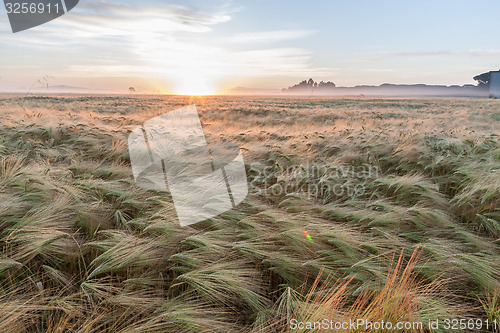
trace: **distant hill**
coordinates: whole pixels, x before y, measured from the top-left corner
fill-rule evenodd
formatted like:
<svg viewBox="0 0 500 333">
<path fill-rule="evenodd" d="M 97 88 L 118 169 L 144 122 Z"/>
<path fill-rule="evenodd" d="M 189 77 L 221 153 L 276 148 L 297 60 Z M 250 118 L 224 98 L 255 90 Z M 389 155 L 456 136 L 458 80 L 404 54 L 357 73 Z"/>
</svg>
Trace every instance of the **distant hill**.
<svg viewBox="0 0 500 333">
<path fill-rule="evenodd" d="M 60 85 L 49 85 L 48 87 L 40 86 L 31 89 L 31 93 L 62 93 L 85 94 L 106 94 L 125 93 L 125 90 L 123 92 L 111 89 L 100 89 L 98 88 L 94 89 L 83 87 L 76 86 Z"/>
<path fill-rule="evenodd" d="M 70 93 L 88 93 L 92 91 L 92 90 L 88 88 L 75 86 L 61 85 L 52 85 L 54 86 L 49 85 L 48 87 L 43 86 L 39 86 L 32 88 L 32 92 L 54 92 L 65 93 L 63 92 Z"/>
<path fill-rule="evenodd" d="M 276 95 L 280 94 L 280 90 L 278 89 L 270 89 L 250 88 L 240 87 L 236 87 L 229 90 L 228 93 L 232 95 Z"/>
<path fill-rule="evenodd" d="M 9 93 L 15 93 L 26 94 L 30 93 L 35 94 L 99 94 L 108 94 L 125 93 L 129 91 L 120 92 L 116 90 L 108 89 L 93 89 L 84 87 L 64 85 L 40 85 L 33 87 L 22 87 L 4 88 L 0 88 L 0 92 Z"/>
</svg>

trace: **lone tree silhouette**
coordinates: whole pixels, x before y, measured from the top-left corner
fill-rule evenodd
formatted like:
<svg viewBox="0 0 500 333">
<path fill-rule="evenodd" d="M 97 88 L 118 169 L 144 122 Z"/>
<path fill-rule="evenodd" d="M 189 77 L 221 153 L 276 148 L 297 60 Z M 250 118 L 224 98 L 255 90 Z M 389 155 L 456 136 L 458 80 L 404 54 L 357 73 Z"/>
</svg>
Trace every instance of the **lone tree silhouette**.
<svg viewBox="0 0 500 333">
<path fill-rule="evenodd" d="M 135 93 L 136 91 L 134 87 L 130 87 L 128 88 L 129 92 L 130 93 Z"/>
</svg>

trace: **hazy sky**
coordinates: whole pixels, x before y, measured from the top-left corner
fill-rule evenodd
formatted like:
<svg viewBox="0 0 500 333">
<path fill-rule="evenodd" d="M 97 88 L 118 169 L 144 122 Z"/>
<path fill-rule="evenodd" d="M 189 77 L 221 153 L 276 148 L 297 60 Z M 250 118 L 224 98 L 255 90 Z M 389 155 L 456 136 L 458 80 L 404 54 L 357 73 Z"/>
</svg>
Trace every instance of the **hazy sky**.
<svg viewBox="0 0 500 333">
<path fill-rule="evenodd" d="M 146 90 L 181 93 L 210 93 L 238 86 L 269 88 L 281 88 L 310 77 L 316 80 L 330 80 L 341 86 L 390 83 L 462 84 L 473 83 L 472 75 L 500 68 L 500 18 L 500 1 L 416 1 L 412 4 L 406 1 L 279 1 L 275 0 L 145 1 L 110 1 L 80 0 L 80 4 L 68 14 L 45 25 L 12 34 L 3 5 L 0 12 L 0 89 L 12 88 L 23 89 L 45 75 L 53 75 L 52 85 L 67 85 L 126 91 L 130 85 Z"/>
</svg>

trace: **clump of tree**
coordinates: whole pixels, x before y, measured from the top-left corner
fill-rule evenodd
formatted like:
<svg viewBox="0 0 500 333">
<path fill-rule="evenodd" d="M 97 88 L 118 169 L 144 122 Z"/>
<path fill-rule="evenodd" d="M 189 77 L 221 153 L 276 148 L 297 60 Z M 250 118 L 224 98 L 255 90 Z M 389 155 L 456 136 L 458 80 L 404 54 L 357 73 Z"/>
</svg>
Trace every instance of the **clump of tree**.
<svg viewBox="0 0 500 333">
<path fill-rule="evenodd" d="M 322 91 L 332 89 L 336 87 L 335 83 L 334 83 L 330 81 L 324 82 L 325 81 L 316 82 L 311 78 L 308 80 L 304 80 L 297 84 L 287 88 L 283 88 L 281 92 L 302 93 L 308 92 L 312 93 L 314 91 Z"/>
</svg>

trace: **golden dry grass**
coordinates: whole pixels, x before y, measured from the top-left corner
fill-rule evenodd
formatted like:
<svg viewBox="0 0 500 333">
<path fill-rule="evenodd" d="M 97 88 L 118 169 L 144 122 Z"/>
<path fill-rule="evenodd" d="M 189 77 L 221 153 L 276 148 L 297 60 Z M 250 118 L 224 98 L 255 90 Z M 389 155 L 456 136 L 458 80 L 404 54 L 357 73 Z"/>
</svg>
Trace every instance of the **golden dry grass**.
<svg viewBox="0 0 500 333">
<path fill-rule="evenodd" d="M 425 328 L 431 320 L 455 317 L 498 320 L 500 277 L 500 126 L 500 101 L 480 99 L 286 98 L 256 97 L 108 96 L 25 96 L 0 95 L 0 332 L 291 332 L 290 319 L 310 321 L 355 319 L 422 322 Z M 231 141 L 243 148 L 251 193 L 238 208 L 197 225 L 180 228 L 169 193 L 141 190 L 133 182 L 126 142 L 129 131 L 150 118 L 189 104 L 196 104 L 209 142 Z"/>
</svg>

